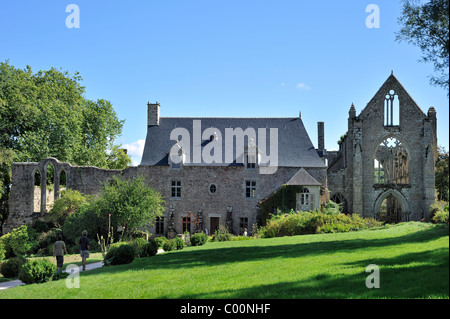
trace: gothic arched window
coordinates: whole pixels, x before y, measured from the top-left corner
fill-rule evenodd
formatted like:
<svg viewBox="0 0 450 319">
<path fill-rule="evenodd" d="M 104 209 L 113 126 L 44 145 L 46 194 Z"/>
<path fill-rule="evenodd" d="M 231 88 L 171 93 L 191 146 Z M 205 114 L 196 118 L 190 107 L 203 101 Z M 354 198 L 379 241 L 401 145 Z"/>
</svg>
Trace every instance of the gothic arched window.
<svg viewBox="0 0 450 319">
<path fill-rule="evenodd" d="M 384 126 L 396 126 L 400 125 L 400 110 L 399 101 L 397 93 L 393 90 L 392 89 L 386 94 L 384 104 Z"/>
<path fill-rule="evenodd" d="M 409 184 L 409 162 L 408 155 L 402 143 L 397 138 L 391 137 L 384 140 L 376 149 L 374 161 L 374 184 Z"/>
</svg>

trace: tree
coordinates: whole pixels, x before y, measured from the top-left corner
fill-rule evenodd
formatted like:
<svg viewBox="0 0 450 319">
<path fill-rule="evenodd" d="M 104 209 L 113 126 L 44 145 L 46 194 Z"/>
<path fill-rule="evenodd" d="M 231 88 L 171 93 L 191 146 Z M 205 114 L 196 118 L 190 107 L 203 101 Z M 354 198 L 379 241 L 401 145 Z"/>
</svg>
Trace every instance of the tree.
<svg viewBox="0 0 450 319">
<path fill-rule="evenodd" d="M 65 221 L 69 215 L 76 212 L 80 206 L 88 202 L 88 199 L 78 191 L 69 189 L 67 189 L 61 192 L 61 197 L 55 201 L 54 205 L 49 213 L 49 220 L 57 227 L 61 228 Z"/>
<path fill-rule="evenodd" d="M 445 201 L 449 202 L 449 152 L 444 150 L 446 149 L 442 147 L 438 147 L 438 156 L 435 167 L 436 167 L 435 178 L 435 184 L 438 195 L 438 200 Z"/>
<path fill-rule="evenodd" d="M 71 75 L 67 72 L 52 68 L 47 71 L 39 71 L 34 74 L 28 65 L 24 70 L 17 69 L 7 63 L 0 62 L 0 147 L 13 150 L 16 154 L 18 161 L 38 161 L 50 156 L 78 165 L 90 165 L 108 169 L 110 164 L 117 169 L 117 163 L 123 164 L 122 169 L 129 165 L 123 158 L 114 158 L 118 153 L 114 151 L 121 146 L 113 145 L 117 137 L 121 134 L 124 121 L 119 120 L 110 102 L 102 99 L 95 101 L 88 100 L 83 96 L 85 88 L 80 84 L 81 78 L 78 73 Z"/>
<path fill-rule="evenodd" d="M 396 37 L 397 41 L 405 41 L 419 47 L 423 54 L 421 61 L 433 63 L 436 75 L 432 75 L 430 81 L 432 85 L 439 86 L 447 90 L 447 95 L 449 95 L 449 0 L 431 0 L 425 4 L 421 4 L 416 0 L 403 0 L 402 16 L 397 20 L 402 27 Z"/>
<path fill-rule="evenodd" d="M 10 174 L 12 161 L 28 162 L 32 161 L 38 162 L 47 157 L 55 157 L 62 161 L 69 162 L 76 165 L 88 165 L 103 168 L 123 169 L 131 164 L 131 158 L 120 149 L 120 145 L 113 144 L 117 137 L 121 134 L 124 121 L 119 119 L 110 102 L 102 99 L 95 101 L 88 100 L 83 96 L 85 89 L 80 83 L 82 79 L 78 73 L 71 75 L 66 71 L 58 70 L 54 68 L 44 71 L 33 72 L 29 65 L 23 70 L 15 68 L 7 62 L 0 62 L 0 227 L 7 218 L 7 201 L 10 189 Z"/>
<path fill-rule="evenodd" d="M 8 216 L 8 200 L 11 184 L 11 166 L 13 162 L 15 155 L 13 151 L 9 149 L 2 149 L 0 145 L 0 235 L 2 235 L 1 229 Z"/>
<path fill-rule="evenodd" d="M 155 221 L 157 217 L 161 216 L 164 210 L 164 201 L 159 192 L 148 186 L 142 176 L 126 179 L 114 176 L 112 180 L 107 183 L 103 184 L 102 188 L 96 203 L 96 207 L 98 214 L 106 221 L 111 213 L 111 223 L 115 230 L 118 226 L 122 226 L 127 235 L 132 235 L 140 228 L 151 226 Z"/>
</svg>

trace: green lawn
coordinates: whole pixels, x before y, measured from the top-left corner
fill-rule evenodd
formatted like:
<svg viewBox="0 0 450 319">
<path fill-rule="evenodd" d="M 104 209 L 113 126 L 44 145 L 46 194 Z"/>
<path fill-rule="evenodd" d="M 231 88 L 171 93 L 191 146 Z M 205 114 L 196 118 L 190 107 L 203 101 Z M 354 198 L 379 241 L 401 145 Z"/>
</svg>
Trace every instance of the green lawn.
<svg viewBox="0 0 450 319">
<path fill-rule="evenodd" d="M 13 288 L 0 292 L 0 298 L 185 298 L 189 299 L 198 298 L 449 298 L 449 247 L 448 226 L 411 222 L 374 230 L 345 233 L 312 235 L 231 242 L 209 243 L 199 247 L 188 247 L 183 250 L 159 254 L 153 257 L 137 259 L 129 265 L 113 266 L 81 273 L 80 288 L 67 288 L 64 280 Z M 380 270 L 380 289 L 368 289 L 365 284 L 368 275 L 365 271 L 368 264 L 377 264 Z"/>
</svg>

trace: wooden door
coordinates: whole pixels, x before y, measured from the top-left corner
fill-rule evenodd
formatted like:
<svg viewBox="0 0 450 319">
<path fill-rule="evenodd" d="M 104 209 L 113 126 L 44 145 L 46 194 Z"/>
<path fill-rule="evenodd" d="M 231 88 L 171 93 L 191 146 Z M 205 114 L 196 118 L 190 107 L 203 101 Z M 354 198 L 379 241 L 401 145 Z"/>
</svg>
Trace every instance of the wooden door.
<svg viewBox="0 0 450 319">
<path fill-rule="evenodd" d="M 219 227 L 219 222 L 220 218 L 218 217 L 210 217 L 210 233 L 212 236 Z"/>
</svg>

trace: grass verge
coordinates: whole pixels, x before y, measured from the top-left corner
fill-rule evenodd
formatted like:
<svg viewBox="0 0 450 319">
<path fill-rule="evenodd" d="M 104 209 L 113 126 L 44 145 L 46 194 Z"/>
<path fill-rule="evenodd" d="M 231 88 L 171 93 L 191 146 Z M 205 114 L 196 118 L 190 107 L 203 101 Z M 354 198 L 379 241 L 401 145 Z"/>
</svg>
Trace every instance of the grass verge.
<svg viewBox="0 0 450 319">
<path fill-rule="evenodd" d="M 212 242 L 196 247 L 188 247 L 183 250 L 159 254 L 153 257 L 136 259 L 132 264 L 107 267 L 82 273 L 80 279 L 80 288 L 67 289 L 64 280 L 40 284 L 18 287 L 0 292 L 0 298 L 131 298 L 185 298 L 189 299 L 218 298 L 378 298 L 449 298 L 449 247 L 448 226 L 411 222 L 374 230 L 345 233 L 320 234 L 231 242 Z M 365 268 L 370 264 L 377 264 L 380 270 L 380 289 L 368 289 L 365 284 L 368 274 Z"/>
</svg>

